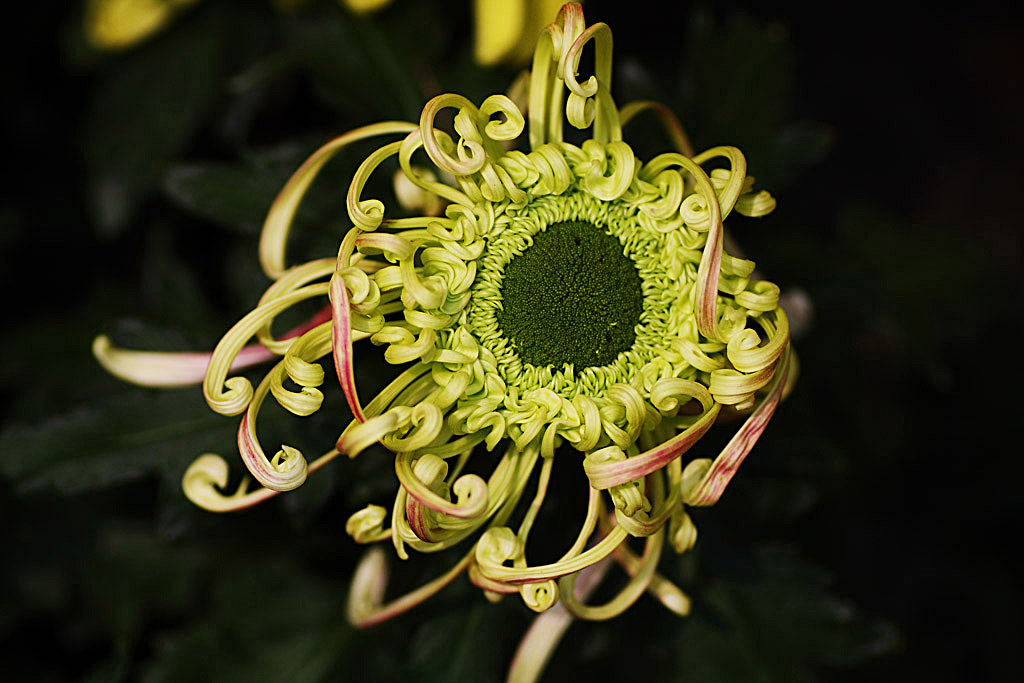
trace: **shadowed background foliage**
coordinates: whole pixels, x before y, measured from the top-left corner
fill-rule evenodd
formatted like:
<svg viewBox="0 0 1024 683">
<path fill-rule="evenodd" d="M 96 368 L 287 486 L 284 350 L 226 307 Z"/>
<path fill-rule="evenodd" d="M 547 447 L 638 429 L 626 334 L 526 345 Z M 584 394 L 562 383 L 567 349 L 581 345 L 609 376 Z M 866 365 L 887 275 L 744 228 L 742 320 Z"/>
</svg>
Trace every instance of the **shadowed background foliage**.
<svg viewBox="0 0 1024 683">
<path fill-rule="evenodd" d="M 82 7 L 29 4 L 7 48 L 4 147 L 8 171 L 0 207 L 0 239 L 8 304 L 0 351 L 3 422 L 0 434 L 0 640 L 10 680 L 499 681 L 532 614 L 516 599 L 491 605 L 462 581 L 395 622 L 359 633 L 343 619 L 347 584 L 361 551 L 343 531 L 348 513 L 394 493 L 392 464 L 379 450 L 336 463 L 295 492 L 247 512 L 221 517 L 192 508 L 178 488 L 183 469 L 201 452 L 233 453 L 236 422 L 209 412 L 198 388 L 163 392 L 132 388 L 104 375 L 88 353 L 93 336 L 107 331 L 125 346 L 156 349 L 209 348 L 267 285 L 257 267 L 256 235 L 272 196 L 306 155 L 329 136 L 378 119 L 416 117 L 424 100 L 441 91 L 459 91 L 475 101 L 504 90 L 518 71 L 512 64 L 484 70 L 473 63 L 470 4 L 397 0 L 378 15 L 357 18 L 332 1 L 281 14 L 272 4 L 206 0 L 142 44 L 118 53 L 95 52 L 82 37 Z M 701 535 L 694 553 L 664 558 L 660 569 L 694 596 L 694 615 L 681 621 L 646 597 L 617 621 L 573 625 L 543 680 L 590 674 L 610 680 L 763 681 L 1024 681 L 1017 647 L 1024 637 L 1024 598 L 1010 551 L 1022 530 L 1013 425 L 1017 380 L 1012 331 L 1022 258 L 1019 205 L 1024 27 L 1016 16 L 994 13 L 918 15 L 903 22 L 878 9 L 791 11 L 758 3 L 680 4 L 664 11 L 596 0 L 585 5 L 588 20 L 609 22 L 615 32 L 618 102 L 655 96 L 679 113 L 698 148 L 735 143 L 780 207 L 767 219 L 732 221 L 732 233 L 773 281 L 808 293 L 815 315 L 799 342 L 802 378 L 718 507 L 694 514 Z M 300 213 L 292 254 L 332 254 L 344 226 L 344 179 L 366 150 L 356 147 L 328 169 Z M 268 410 L 264 439 L 318 452 L 349 418 L 336 389 L 315 417 L 287 419 Z M 556 492 L 539 519 L 556 553 L 580 507 L 583 470 L 569 453 L 555 467 Z M 415 557 L 396 571 L 395 591 L 439 573 L 453 558 Z M 626 131 L 642 158 L 662 150 L 665 141 L 642 125 Z M 380 386 L 393 371 L 369 351 L 359 385 Z M 703 456 L 729 435 L 723 427 L 697 448 Z"/>
</svg>

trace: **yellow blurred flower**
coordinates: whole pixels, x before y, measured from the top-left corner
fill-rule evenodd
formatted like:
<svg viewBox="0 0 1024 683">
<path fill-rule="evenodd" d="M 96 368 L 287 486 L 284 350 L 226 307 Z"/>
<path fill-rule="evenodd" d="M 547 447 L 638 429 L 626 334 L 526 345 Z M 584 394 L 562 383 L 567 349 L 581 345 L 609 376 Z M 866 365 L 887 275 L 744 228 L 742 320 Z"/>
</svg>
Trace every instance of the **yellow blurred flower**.
<svg viewBox="0 0 1024 683">
<path fill-rule="evenodd" d="M 84 20 L 86 37 L 93 46 L 99 49 L 112 50 L 125 49 L 147 38 L 162 29 L 182 9 L 194 4 L 197 0 L 88 0 Z"/>
<path fill-rule="evenodd" d="M 356 13 L 371 13 L 382 9 L 390 5 L 392 0 L 340 0 L 342 4 L 346 6 L 350 10 Z"/>
<path fill-rule="evenodd" d="M 552 22 L 562 4 L 562 0 L 474 0 L 475 42 L 474 52 L 475 60 L 483 66 L 490 66 L 502 62 L 525 63 L 532 54 L 538 38 L 545 26 Z"/>
<path fill-rule="evenodd" d="M 84 20 L 84 28 L 87 40 L 96 49 L 112 51 L 126 49 L 145 40 L 168 25 L 180 10 L 195 4 L 199 0 L 88 0 Z M 392 0 L 339 0 L 340 3 L 356 14 L 370 13 L 382 9 L 390 4 Z M 309 0 L 271 0 L 271 4 L 280 11 L 292 11 L 306 4 Z"/>
<path fill-rule="evenodd" d="M 474 58 L 482 66 L 491 66 L 503 62 L 526 63 L 543 28 L 553 20 L 561 5 L 561 0 L 474 0 L 474 19 L 475 23 Z M 113 51 L 126 49 L 147 39 L 168 25 L 181 10 L 195 4 L 199 0 L 87 0 L 84 27 L 87 40 L 96 49 Z M 392 0 L 338 0 L 340 4 L 357 14 L 367 14 L 381 10 L 391 4 Z M 269 0 L 278 11 L 293 11 L 307 4 L 309 0 Z"/>
</svg>

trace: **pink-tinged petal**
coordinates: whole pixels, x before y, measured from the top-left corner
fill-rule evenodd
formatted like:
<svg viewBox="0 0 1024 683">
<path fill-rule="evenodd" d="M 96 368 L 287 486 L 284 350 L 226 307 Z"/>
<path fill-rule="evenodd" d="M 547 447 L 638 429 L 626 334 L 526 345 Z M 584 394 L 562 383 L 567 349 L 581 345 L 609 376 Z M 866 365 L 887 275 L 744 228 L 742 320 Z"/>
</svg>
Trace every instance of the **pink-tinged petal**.
<svg viewBox="0 0 1024 683">
<path fill-rule="evenodd" d="M 92 350 L 94 356 L 109 373 L 123 380 L 140 386 L 160 388 L 176 388 L 199 384 L 204 380 L 212 353 L 206 352 L 161 352 L 128 350 L 115 346 L 106 335 L 100 335 L 94 340 Z M 258 343 L 242 348 L 230 366 L 231 373 L 272 359 L 276 356 Z M 305 322 L 288 331 L 281 339 L 296 337 L 330 319 L 330 307 L 325 307 Z"/>
<path fill-rule="evenodd" d="M 249 480 L 244 479 L 234 494 L 227 495 L 223 491 L 227 488 L 230 471 L 228 464 L 218 455 L 208 453 L 203 455 L 191 464 L 183 477 L 182 486 L 185 495 L 199 507 L 212 512 L 232 512 L 245 509 L 277 495 L 282 491 L 266 488 L 261 488 L 248 492 Z M 323 467 L 339 455 L 338 450 L 331 450 L 309 465 L 308 470 L 310 474 Z"/>
<path fill-rule="evenodd" d="M 254 421 L 249 416 L 255 412 L 247 409 L 239 425 L 237 444 L 244 463 L 251 475 L 264 487 L 278 491 L 287 491 L 299 487 L 305 480 L 308 473 L 308 465 L 298 450 L 287 446 L 282 447 L 283 459 L 279 466 L 275 466 L 268 460 L 259 443 L 255 433 Z"/>
<path fill-rule="evenodd" d="M 487 483 L 478 475 L 468 474 L 460 476 L 454 483 L 452 491 L 458 498 L 458 502 L 453 502 L 442 497 L 434 492 L 417 476 L 414 462 L 421 459 L 411 453 L 405 452 L 397 455 L 395 462 L 396 475 L 408 495 L 407 512 L 414 511 L 419 515 L 421 506 L 451 517 L 466 519 L 474 518 L 484 513 L 488 506 L 489 494 Z M 411 516 L 410 523 L 417 535 L 424 540 L 429 540 L 417 532 Z M 433 455 L 426 455 L 422 458 L 438 458 Z"/>
<path fill-rule="evenodd" d="M 405 509 L 406 519 L 413 533 L 420 539 L 429 543 L 438 541 L 431 533 L 431 528 L 427 516 L 427 510 L 418 500 L 411 496 L 407 496 L 406 499 Z"/>
<path fill-rule="evenodd" d="M 521 641 L 511 664 L 506 683 L 531 683 L 538 680 L 558 644 L 574 618 L 561 604 L 557 604 L 535 618 Z M 581 571 L 575 586 L 574 596 L 581 601 L 586 599 L 597 587 L 610 566 L 609 560 L 605 559 Z"/>
<path fill-rule="evenodd" d="M 387 583 L 388 575 L 387 559 L 381 547 L 373 547 L 364 556 L 356 570 L 350 589 L 348 612 L 349 621 L 358 628 L 365 628 L 378 624 L 402 613 L 418 605 L 437 593 L 450 583 L 470 565 L 473 555 L 472 550 L 466 555 L 449 571 L 417 589 L 386 604 L 381 604 Z"/>
<path fill-rule="evenodd" d="M 721 262 L 723 226 L 720 207 L 712 189 L 709 194 L 704 194 L 705 199 L 709 202 L 711 211 L 711 225 L 698 270 L 696 285 L 695 316 L 700 333 L 708 339 L 717 340 L 717 301 Z M 706 184 L 709 189 L 711 184 L 705 178 L 698 178 L 698 185 L 702 187 Z"/>
<path fill-rule="evenodd" d="M 517 585 L 510 584 L 490 579 L 484 576 L 480 570 L 478 565 L 474 563 L 469 568 L 467 575 L 471 583 L 481 589 L 492 593 L 503 594 L 514 594 L 519 593 L 520 589 Z"/>
<path fill-rule="evenodd" d="M 227 496 L 224 492 L 229 483 L 230 469 L 226 461 L 219 455 L 206 453 L 195 460 L 187 469 L 182 479 L 182 488 L 186 496 L 196 505 L 209 511 L 218 512 L 234 511 L 244 509 L 276 495 L 276 491 L 263 488 L 253 492 L 247 492 L 249 480 L 243 480 L 234 494 Z"/>
<path fill-rule="evenodd" d="M 622 460 L 593 463 L 584 462 L 584 467 L 593 488 L 603 490 L 638 479 L 660 469 L 690 449 L 710 428 L 715 421 L 722 406 L 716 403 L 706 407 L 703 415 L 692 425 L 683 432 L 655 448 L 638 455 Z"/>
<path fill-rule="evenodd" d="M 790 352 L 788 348 L 779 361 L 780 366 L 771 389 L 754 412 L 748 417 L 744 424 L 702 476 L 697 484 L 688 490 L 684 490 L 684 503 L 694 506 L 707 506 L 715 504 L 719 499 L 730 481 L 766 427 L 781 400 L 786 385 L 790 367 Z M 684 480 L 696 478 L 695 474 L 684 473 Z"/>
<path fill-rule="evenodd" d="M 353 352 L 351 334 L 351 319 L 347 292 L 342 278 L 337 273 L 331 278 L 329 298 L 331 302 L 332 322 L 332 353 L 337 376 L 353 416 L 360 422 L 366 422 L 359 400 L 355 384 L 353 364 Z"/>
</svg>

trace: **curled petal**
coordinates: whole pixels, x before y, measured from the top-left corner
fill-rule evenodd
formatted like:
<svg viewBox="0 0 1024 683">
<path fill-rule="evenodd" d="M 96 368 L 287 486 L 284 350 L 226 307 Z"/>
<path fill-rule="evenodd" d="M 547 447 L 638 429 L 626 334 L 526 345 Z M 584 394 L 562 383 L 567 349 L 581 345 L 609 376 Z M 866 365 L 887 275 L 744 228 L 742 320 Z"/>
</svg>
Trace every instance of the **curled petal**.
<svg viewBox="0 0 1024 683">
<path fill-rule="evenodd" d="M 301 416 L 308 416 L 318 411 L 323 403 L 323 394 L 318 389 L 311 387 L 303 387 L 298 393 L 285 389 L 280 383 L 274 383 L 271 387 L 271 392 L 280 405 L 293 414 Z"/>
<path fill-rule="evenodd" d="M 768 192 L 763 190 L 756 193 L 750 193 L 741 195 L 738 199 L 735 206 L 736 211 L 741 214 L 750 217 L 760 217 L 770 213 L 776 208 L 776 199 Z"/>
<path fill-rule="evenodd" d="M 375 230 L 381 223 L 384 217 L 384 204 L 378 199 L 360 200 L 360 195 L 366 183 L 376 168 L 387 159 L 398 154 L 403 143 L 399 141 L 385 145 L 369 155 L 359 166 L 351 181 L 347 195 L 346 204 L 349 217 L 354 226 L 362 230 Z"/>
<path fill-rule="evenodd" d="M 779 308 L 784 311 L 785 305 L 780 306 L 780 290 L 778 286 L 768 281 L 752 281 L 745 291 L 741 292 L 735 296 L 736 303 L 753 312 L 766 312 L 775 310 Z M 790 334 L 795 338 L 799 330 L 793 329 Z M 796 323 L 792 327 L 797 328 Z"/>
<path fill-rule="evenodd" d="M 571 124 L 578 128 L 583 128 L 594 122 L 593 138 L 600 142 L 606 142 L 612 139 L 608 129 L 619 129 L 618 112 L 614 105 L 605 99 L 610 91 L 612 74 L 612 34 L 610 29 L 605 23 L 597 23 L 585 29 L 569 46 L 562 59 L 560 71 L 570 92 L 569 100 L 585 104 L 567 108 L 566 115 Z M 576 74 L 583 48 L 591 39 L 596 41 L 595 61 L 595 74 L 587 79 L 582 85 L 577 82 Z M 591 114 L 588 121 L 586 101 L 592 102 L 595 95 L 600 103 L 596 106 L 602 110 L 596 118 Z"/>
<path fill-rule="evenodd" d="M 641 567 L 622 590 L 611 601 L 599 606 L 587 606 L 576 600 L 574 590 L 576 574 L 566 575 L 559 580 L 559 587 L 563 603 L 568 611 L 576 617 L 594 621 L 611 619 L 619 615 L 635 603 L 638 598 L 646 591 L 652 579 L 664 545 L 664 531 L 659 531 L 647 539 Z"/>
<path fill-rule="evenodd" d="M 700 333 L 710 340 L 720 339 L 717 328 L 717 296 L 722 254 L 723 231 L 722 227 L 723 211 L 709 177 L 699 165 L 698 158 L 692 160 L 678 153 L 666 153 L 652 159 L 645 167 L 646 173 L 652 176 L 671 166 L 678 166 L 695 178 L 697 193 L 683 201 L 680 210 L 686 220 L 686 212 L 695 210 L 694 201 L 700 201 L 701 215 L 700 224 L 708 226 L 709 233 L 700 263 L 695 286 L 695 313 Z M 686 223 L 696 228 L 697 222 L 691 217 Z"/>
<path fill-rule="evenodd" d="M 221 491 L 228 486 L 230 470 L 227 462 L 219 455 L 207 453 L 196 459 L 187 469 L 182 480 L 182 488 L 187 498 L 196 505 L 208 511 L 217 512 L 233 511 L 254 505 L 272 496 L 277 492 L 267 489 L 262 489 L 247 494 L 245 481 L 240 485 L 234 494 L 226 495 Z"/>
<path fill-rule="evenodd" d="M 356 420 L 363 423 L 365 419 L 359 400 L 354 377 L 351 321 L 348 296 L 343 279 L 336 273 L 331 280 L 329 289 L 332 314 L 332 328 L 331 347 L 336 373 L 350 409 Z M 343 450 L 339 445 L 339 450 Z"/>
<path fill-rule="evenodd" d="M 349 621 L 358 628 L 364 628 L 383 622 L 416 606 L 434 595 L 449 584 L 469 566 L 472 560 L 472 553 L 467 554 L 449 571 L 417 589 L 386 604 L 382 603 L 387 584 L 388 574 L 387 560 L 384 552 L 378 545 L 367 551 L 357 569 L 351 585 L 347 612 Z"/>
<path fill-rule="evenodd" d="M 695 381 L 672 377 L 669 377 L 656 382 L 650 393 L 650 402 L 658 410 L 666 415 L 673 414 L 684 404 L 691 400 L 697 400 L 704 406 L 710 406 L 713 401 L 712 396 L 705 386 Z M 683 399 L 682 404 L 679 398 Z"/>
<path fill-rule="evenodd" d="M 390 536 L 390 529 L 385 529 L 384 524 L 388 511 L 383 507 L 378 505 L 368 505 L 367 507 L 351 515 L 345 525 L 346 532 L 359 544 L 373 543 L 385 539 Z"/>
<path fill-rule="evenodd" d="M 512 662 L 507 680 L 508 683 L 532 683 L 538 680 L 559 641 L 572 622 L 574 617 L 559 603 L 536 618 L 520 643 Z M 609 561 L 601 561 L 581 571 L 575 585 L 575 595 L 578 600 L 585 600 L 599 584 L 610 566 Z"/>
<path fill-rule="evenodd" d="M 337 449 L 343 453 L 347 453 L 350 457 L 354 457 L 363 450 L 381 439 L 388 433 L 394 430 L 398 425 L 398 417 L 394 412 L 390 411 L 381 415 L 366 419 L 347 429 L 339 439 L 337 443 Z"/>
<path fill-rule="evenodd" d="M 402 420 L 402 426 L 412 426 L 411 431 L 403 437 L 398 437 L 391 433 L 384 438 L 384 445 L 395 452 L 410 452 L 425 448 L 435 441 L 440 433 L 444 423 L 444 418 L 439 408 L 432 403 L 420 402 L 411 409 L 407 418 Z"/>
<path fill-rule="evenodd" d="M 673 515 L 670 524 L 670 541 L 674 549 L 677 553 L 681 554 L 689 550 L 695 545 L 697 538 L 697 529 L 691 518 L 686 512 L 683 506 L 679 506 Z"/>
<path fill-rule="evenodd" d="M 399 154 L 399 162 L 401 170 L 409 181 L 422 190 L 452 202 L 454 206 L 473 208 L 473 201 L 462 192 L 455 188 L 433 179 L 427 174 L 418 173 L 412 163 L 412 155 L 424 146 L 419 127 L 404 139 Z M 436 142 L 443 147 L 452 147 L 451 139 L 442 131 L 434 130 L 434 137 Z"/>
<path fill-rule="evenodd" d="M 606 87 L 610 87 L 611 66 L 612 34 L 607 24 L 597 23 L 587 28 L 575 38 L 569 46 L 562 59 L 560 70 L 566 85 L 570 92 L 585 98 L 593 97 L 598 91 L 600 81 L 604 82 Z M 583 48 L 591 40 L 595 40 L 597 44 L 597 56 L 595 68 L 599 75 L 589 77 L 582 85 L 577 82 L 577 71 Z"/>
<path fill-rule="evenodd" d="M 308 471 L 308 465 L 300 451 L 284 444 L 273 459 L 268 461 L 256 438 L 254 425 L 247 412 L 240 423 L 238 435 L 238 446 L 244 463 L 251 474 L 266 488 L 281 491 L 287 491 L 298 487 L 305 481 Z"/>
<path fill-rule="evenodd" d="M 638 206 L 641 212 L 659 221 L 670 221 L 678 212 L 684 193 L 684 182 L 681 175 L 673 169 L 666 169 L 658 174 L 651 183 L 658 188 L 660 194 L 658 198 Z M 669 225 L 674 226 L 675 222 Z"/>
<path fill-rule="evenodd" d="M 481 104 L 480 114 L 488 120 L 484 130 L 489 138 L 502 141 L 513 140 L 521 134 L 525 127 L 525 120 L 521 112 L 514 102 L 504 95 L 491 95 Z M 493 120 L 494 114 L 500 114 L 505 117 L 505 121 Z"/>
<path fill-rule="evenodd" d="M 311 155 L 291 177 L 275 199 L 267 215 L 260 238 L 260 259 L 265 273 L 274 280 L 285 273 L 285 246 L 292 222 L 303 197 L 311 184 L 325 164 L 339 151 L 353 142 L 380 135 L 406 134 L 418 128 L 413 123 L 390 121 L 370 125 L 355 129 L 328 142 Z"/>
<path fill-rule="evenodd" d="M 284 368 L 289 378 L 297 384 L 304 387 L 314 387 L 322 385 L 324 378 L 324 373 L 323 369 L 319 364 L 311 363 L 293 354 L 287 354 L 284 359 Z"/>
<path fill-rule="evenodd" d="M 488 161 L 488 154 L 480 142 L 472 139 L 480 137 L 474 122 L 480 115 L 479 110 L 465 97 L 455 94 L 442 94 L 431 99 L 424 108 L 421 115 L 419 130 L 424 149 L 430 158 L 439 169 L 457 176 L 466 176 L 480 171 Z M 458 147 L 458 158 L 453 157 L 443 149 L 434 134 L 434 122 L 439 112 L 448 107 L 457 108 L 463 117 L 456 122 L 463 137 Z"/>
<path fill-rule="evenodd" d="M 754 373 L 746 374 L 728 368 L 712 371 L 709 389 L 718 403 L 729 405 L 737 405 L 746 401 L 756 391 L 767 385 L 775 374 L 778 366 L 777 362 Z"/>
<path fill-rule="evenodd" d="M 519 591 L 524 603 L 534 612 L 542 613 L 554 606 L 558 602 L 559 596 L 559 585 L 553 580 L 526 584 L 519 586 Z"/>
<path fill-rule="evenodd" d="M 399 235 L 383 233 L 364 233 L 355 238 L 355 245 L 364 253 L 372 254 L 377 253 L 383 253 L 390 261 L 410 259 L 415 254 L 415 246 L 408 240 Z"/>
<path fill-rule="evenodd" d="M 631 148 L 625 142 L 619 141 L 610 142 L 603 148 L 594 140 L 587 140 L 582 148 L 595 160 L 586 174 L 584 182 L 587 189 L 595 197 L 604 201 L 612 201 L 622 196 L 634 180 L 636 167 L 636 159 Z"/>
<path fill-rule="evenodd" d="M 625 510 L 616 508 L 615 515 L 617 522 L 631 535 L 635 537 L 648 537 L 661 530 L 669 517 L 678 506 L 680 495 L 679 486 L 670 486 L 668 496 L 664 492 L 665 488 L 658 474 L 650 475 L 655 477 L 655 500 L 652 509 L 640 510 L 630 513 Z M 676 460 L 673 465 L 679 472 L 679 464 Z"/>
<path fill-rule="evenodd" d="M 188 386 L 203 382 L 212 354 L 208 352 L 158 352 L 129 350 L 115 346 L 106 335 L 100 335 L 94 340 L 92 348 L 93 355 L 108 372 L 125 381 L 145 387 L 172 388 Z M 272 359 L 275 354 L 259 344 L 242 347 L 228 368 L 230 373 Z M 307 321 L 287 332 L 281 339 L 294 339 L 324 321 L 329 314 L 329 308 L 324 308 Z"/>
<path fill-rule="evenodd" d="M 438 456 L 425 455 L 418 458 L 414 465 L 412 453 L 401 453 L 395 458 L 396 473 L 402 485 L 411 497 L 423 505 L 437 512 L 453 517 L 466 519 L 480 516 L 487 508 L 489 500 L 487 484 L 482 478 L 472 473 L 458 478 L 452 489 L 460 501 L 457 505 L 433 492 L 423 476 L 428 465 L 443 465 L 446 474 L 447 466 Z"/>
<path fill-rule="evenodd" d="M 769 333 L 769 341 L 762 345 L 758 336 L 753 330 L 745 330 L 744 335 L 737 335 L 728 341 L 727 354 L 734 367 L 743 372 L 755 372 L 763 369 L 776 362 L 789 343 L 789 325 L 787 316 L 782 309 L 778 309 L 774 312 L 775 324 L 770 324 L 765 315 L 761 316 L 762 322 Z"/>
<path fill-rule="evenodd" d="M 577 572 L 605 558 L 629 536 L 624 530 L 617 526 L 595 545 L 577 556 L 553 564 L 528 567 L 504 567 L 502 563 L 517 556 L 522 553 L 522 547 L 517 538 L 510 530 L 504 527 L 493 527 L 483 535 L 477 545 L 476 559 L 484 575 L 491 579 L 514 583 L 526 583 L 549 580 Z"/>
<path fill-rule="evenodd" d="M 592 487 L 599 489 L 607 489 L 637 480 L 663 467 L 683 454 L 699 440 L 709 429 L 719 414 L 721 406 L 703 396 L 697 396 L 698 400 L 703 399 L 710 401 L 703 404 L 703 413 L 693 424 L 681 433 L 660 445 L 641 454 L 622 460 L 603 460 L 593 457 L 598 451 L 584 459 L 584 467 Z"/>
<path fill-rule="evenodd" d="M 715 174 L 722 173 L 726 174 L 726 181 L 718 197 L 722 212 L 722 219 L 726 218 L 733 209 L 739 197 L 747 184 L 747 165 L 745 157 L 738 148 L 730 146 L 719 146 L 707 150 L 695 156 L 692 160 L 699 165 L 717 157 L 722 157 L 729 160 L 731 168 L 727 170 L 718 170 L 711 172 Z"/>
<path fill-rule="evenodd" d="M 483 573 L 490 578 L 499 578 L 486 571 L 487 566 L 501 566 L 504 562 L 520 557 L 523 551 L 523 546 L 518 536 L 510 528 L 503 527 L 492 527 L 485 532 L 475 546 L 475 558 Z"/>
<path fill-rule="evenodd" d="M 212 355 L 203 383 L 204 395 L 212 410 L 225 415 L 235 415 L 245 410 L 253 395 L 252 384 L 243 377 L 226 378 L 231 365 L 242 349 L 244 343 L 262 327 L 283 311 L 300 301 L 328 293 L 326 283 L 307 286 L 258 306 L 238 322 L 219 342 Z"/>
<path fill-rule="evenodd" d="M 704 459 L 691 462 L 684 471 L 682 489 L 684 501 L 687 505 L 698 506 L 708 506 L 716 503 L 743 461 L 763 432 L 774 413 L 782 396 L 790 366 L 790 354 L 788 350 L 779 361 L 779 368 L 772 388 L 719 455 L 712 463 Z"/>
</svg>

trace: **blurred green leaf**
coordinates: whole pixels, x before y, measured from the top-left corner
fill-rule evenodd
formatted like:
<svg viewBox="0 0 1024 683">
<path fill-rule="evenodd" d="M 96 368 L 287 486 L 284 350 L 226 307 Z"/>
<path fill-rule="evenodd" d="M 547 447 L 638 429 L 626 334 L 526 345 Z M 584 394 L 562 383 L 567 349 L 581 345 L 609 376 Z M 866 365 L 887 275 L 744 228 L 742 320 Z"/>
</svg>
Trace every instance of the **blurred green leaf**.
<svg viewBox="0 0 1024 683">
<path fill-rule="evenodd" d="M 224 227 L 250 235 L 257 234 L 274 199 L 292 174 L 315 149 L 327 141 L 327 137 L 318 135 L 310 139 L 292 140 L 268 148 L 250 151 L 238 163 L 194 162 L 173 165 L 163 179 L 163 190 L 173 202 L 186 211 Z M 346 186 L 354 169 L 355 159 L 343 150 L 337 159 L 323 170 L 316 181 L 308 190 L 294 219 L 296 233 L 309 224 L 325 222 L 344 213 L 345 194 L 336 188 Z M 255 248 L 250 243 L 247 247 L 251 261 L 257 262 Z"/>
<path fill-rule="evenodd" d="M 227 683 L 260 680 L 271 681 L 310 682 L 321 681 L 345 657 L 352 631 L 343 618 L 344 591 L 341 586 L 319 580 L 285 563 L 250 558 L 245 561 L 225 566 L 210 589 L 212 602 L 208 614 L 185 627 L 158 637 L 156 651 L 144 670 L 143 680 L 152 683 L 189 680 L 215 680 Z"/>
<path fill-rule="evenodd" d="M 741 13 L 734 16 L 722 27 L 708 10 L 698 10 L 692 14 L 687 62 L 690 68 L 698 126 L 693 133 L 703 146 L 733 143 L 749 155 L 767 151 L 767 144 L 775 135 L 781 123 L 790 113 L 793 88 L 794 60 L 787 30 L 782 24 L 761 22 Z"/>
<path fill-rule="evenodd" d="M 835 134 L 829 127 L 822 124 L 806 122 L 796 122 L 785 126 L 775 138 L 773 150 L 767 158 L 759 160 L 758 165 L 759 171 L 774 184 L 784 186 L 794 182 L 799 173 L 824 161 L 835 146 Z"/>
<path fill-rule="evenodd" d="M 212 20 L 219 14 L 201 12 L 125 57 L 100 77 L 91 107 L 86 117 L 84 134 L 85 160 L 89 178 L 89 198 L 94 221 L 101 235 L 111 237 L 122 233 L 134 218 L 139 205 L 155 187 L 167 162 L 180 151 L 194 134 L 218 95 L 223 69 L 222 28 Z"/>
<path fill-rule="evenodd" d="M 64 493 L 74 493 L 107 487 L 163 470 L 183 473 L 189 462 L 203 452 L 232 449 L 237 421 L 212 413 L 197 388 L 177 391 L 136 391 L 94 401 L 66 414 L 54 416 L 36 424 L 15 426 L 0 433 L 0 448 L 17 456 L 0 460 L 0 474 L 11 479 L 24 491 L 53 487 Z"/>
<path fill-rule="evenodd" d="M 699 605 L 682 630 L 677 658 L 679 670 L 689 679 L 727 683 L 815 681 L 814 669 L 822 665 L 847 666 L 893 650 L 899 643 L 899 636 L 890 625 L 864 617 L 852 606 L 829 592 L 829 577 L 788 549 L 763 548 L 757 552 L 753 576 L 743 579 L 713 579 L 699 594 Z"/>
<path fill-rule="evenodd" d="M 89 581 L 84 585 L 89 616 L 103 624 L 116 643 L 134 640 L 148 620 L 158 616 L 185 612 L 190 606 L 204 560 L 198 549 L 161 542 L 146 528 L 121 525 L 110 525 L 102 531 L 97 544 L 97 553 L 84 575 Z"/>
<path fill-rule="evenodd" d="M 416 62 L 409 63 L 401 59 L 395 50 L 396 46 L 372 18 L 357 18 L 338 10 L 318 14 L 315 21 L 306 21 L 298 25 L 293 41 L 300 55 L 299 60 L 312 79 L 320 95 L 332 106 L 353 116 L 361 122 L 379 118 L 417 120 L 425 99 L 413 69 Z"/>
<path fill-rule="evenodd" d="M 261 226 L 272 201 L 287 179 L 255 166 L 217 163 L 196 163 L 178 165 L 170 169 L 164 179 L 164 189 L 172 200 L 180 206 L 201 217 L 209 220 L 221 226 L 249 234 L 256 234 Z"/>
<path fill-rule="evenodd" d="M 734 14 L 722 25 L 707 9 L 697 9 L 692 15 L 685 65 L 688 109 L 693 109 L 693 136 L 698 149 L 727 144 L 741 148 L 761 186 L 777 190 L 794 181 L 799 173 L 823 161 L 834 146 L 834 133 L 828 126 L 807 122 L 789 122 L 794 104 L 795 59 L 788 29 L 781 23 L 760 21 L 744 14 Z"/>
<path fill-rule="evenodd" d="M 339 475 L 338 468 L 330 466 L 309 477 L 303 485 L 283 498 L 282 503 L 295 527 L 299 529 L 307 528 L 336 492 Z"/>
<path fill-rule="evenodd" d="M 497 681 L 503 668 L 504 645 L 508 620 L 501 616 L 502 607 L 490 604 L 477 597 L 468 605 L 461 605 L 429 620 L 419 627 L 410 648 L 411 666 L 418 681 L 443 683 L 449 681 Z"/>
</svg>

